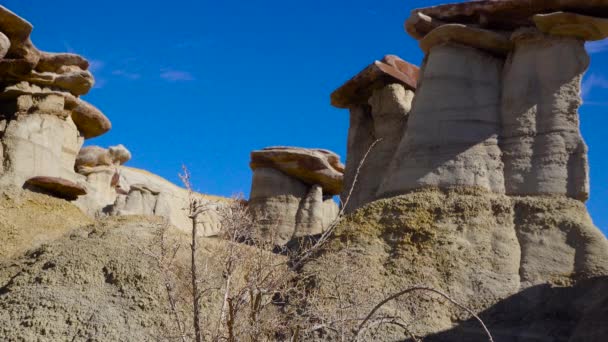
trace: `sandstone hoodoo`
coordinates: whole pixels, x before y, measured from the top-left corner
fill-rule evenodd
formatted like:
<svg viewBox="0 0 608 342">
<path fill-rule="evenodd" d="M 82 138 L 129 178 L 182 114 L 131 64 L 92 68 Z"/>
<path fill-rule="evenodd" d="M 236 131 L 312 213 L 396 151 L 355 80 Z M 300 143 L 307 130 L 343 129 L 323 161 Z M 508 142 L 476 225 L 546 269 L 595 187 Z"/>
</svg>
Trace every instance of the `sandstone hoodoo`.
<svg viewBox="0 0 608 342">
<path fill-rule="evenodd" d="M 85 139 L 100 135 L 108 131 L 112 127 L 109 121 L 99 110 L 77 97 L 85 94 L 92 88 L 94 81 L 92 74 L 88 71 L 89 63 L 83 58 L 75 54 L 51 53 L 39 51 L 30 40 L 32 25 L 0 5 L 0 46 L 0 146 L 0 184 L 20 187 L 30 178 L 40 176 L 59 178 L 75 183 L 82 181 L 74 171 L 75 158 Z"/>
<path fill-rule="evenodd" d="M 344 191 L 341 197 L 343 204 L 350 193 L 351 195 L 345 209 L 349 212 L 378 198 L 376 194 L 388 168 L 390 161 L 401 139 L 411 107 L 418 81 L 419 68 L 393 55 L 387 55 L 380 61 L 375 61 L 338 89 L 331 94 L 331 101 L 334 106 L 350 109 L 350 126 L 348 134 L 347 148 L 346 169 L 344 177 Z M 358 169 L 360 181 L 353 186 L 355 175 Z M 374 146 L 373 152 L 369 150 L 374 142 L 380 139 Z M 363 164 L 363 157 L 368 155 Z"/>
<path fill-rule="evenodd" d="M 608 0 L 482 0 L 415 9 L 404 26 L 425 54 L 420 68 L 391 54 L 372 63 L 331 94 L 331 105 L 350 110 L 346 165 L 330 150 L 277 146 L 251 152 L 252 181 L 248 203 L 193 192 L 186 176 L 187 190 L 149 172 L 126 166 L 133 156 L 125 146 L 85 146 L 83 140 L 107 133 L 112 124 L 100 110 L 80 99 L 94 84 L 87 60 L 76 54 L 39 52 L 29 39 L 33 26 L 0 5 L 0 340 L 146 340 L 170 336 L 189 340 L 191 322 L 204 321 L 208 336 L 217 330 L 218 340 L 485 341 L 490 333 L 496 341 L 546 341 L 593 342 L 608 341 L 608 241 L 593 223 L 585 205 L 590 193 L 587 148 L 580 133 L 581 80 L 590 63 L 584 42 L 607 38 Z M 377 331 L 361 322 L 367 314 Z M 342 211 L 334 199 L 341 195 Z"/>
<path fill-rule="evenodd" d="M 268 234 L 268 238 L 279 244 L 283 244 L 295 238 L 322 233 L 338 215 L 338 205 L 333 201 L 333 196 L 340 193 L 342 187 L 344 167 L 340 162 L 339 156 L 330 151 L 319 149 L 308 149 L 293 147 L 271 147 L 252 152 L 250 165 L 253 171 L 253 177 L 249 205 L 255 217 L 257 226 Z"/>
<path fill-rule="evenodd" d="M 358 195 L 348 211 L 360 208 L 354 218 L 378 216 L 379 237 L 398 226 L 406 236 L 428 229 L 428 241 L 437 241 L 430 250 L 441 250 L 439 240 L 460 232 L 475 231 L 476 238 L 451 236 L 450 241 L 468 241 L 459 253 L 455 250 L 445 253 L 453 266 L 466 259 L 471 249 L 481 248 L 496 254 L 484 258 L 496 261 L 491 265 L 469 260 L 463 272 L 473 271 L 476 275 L 458 275 L 457 266 L 450 270 L 451 276 L 462 280 L 444 286 L 454 292 L 476 293 L 467 300 L 470 305 L 481 308 L 540 284 L 560 287 L 597 281 L 608 275 L 608 243 L 591 221 L 583 203 L 589 196 L 587 149 L 579 129 L 581 81 L 590 61 L 584 45 L 586 40 L 604 40 L 608 3 L 596 1 L 473 1 L 414 10 L 405 25 L 408 33 L 418 40 L 425 56 L 417 85 L 407 102 L 400 100 L 395 89 L 406 86 L 397 82 L 383 89 L 392 95 L 355 102 L 349 107 L 351 114 L 346 165 L 345 188 L 353 184 L 349 174 L 359 162 L 366 146 L 383 136 L 376 129 L 375 108 L 391 108 L 402 124 L 393 131 L 389 151 L 376 147 L 364 165 L 354 194 Z M 545 336 L 554 336 L 546 329 L 540 329 L 532 322 L 519 333 L 511 327 L 499 333 L 508 340 L 535 333 Z M 472 206 L 480 198 L 493 206 L 491 217 L 498 221 L 482 223 Z M 429 277 L 434 272 L 441 272 L 441 266 L 428 266 L 404 255 L 406 262 Z M 596 331 L 586 335 L 571 328 L 560 336 L 582 341 L 604 335 Z M 481 336 L 454 328 L 462 340 L 479 340 Z M 540 318 L 547 326 L 558 327 L 564 323 L 556 319 Z M 435 209 L 428 206 L 435 196 L 444 197 Z M 360 229 L 370 229 L 366 220 L 352 225 Z M 578 304 L 565 301 L 561 313 Z M 488 277 L 475 285 L 468 281 L 479 276 Z M 462 204 L 452 208 L 442 206 L 453 200 Z M 490 324 L 502 325 L 504 321 L 489 317 Z M 365 169 L 383 165 L 370 175 Z M 548 291 L 538 289 L 537 295 L 548 296 Z M 385 153 L 379 161 L 372 156 L 376 153 Z M 501 285 L 490 285 L 499 278 Z M 447 337 L 438 334 L 437 341 Z M 408 103 L 399 107 L 393 103 Z M 453 219 L 461 215 L 467 219 Z"/>
</svg>

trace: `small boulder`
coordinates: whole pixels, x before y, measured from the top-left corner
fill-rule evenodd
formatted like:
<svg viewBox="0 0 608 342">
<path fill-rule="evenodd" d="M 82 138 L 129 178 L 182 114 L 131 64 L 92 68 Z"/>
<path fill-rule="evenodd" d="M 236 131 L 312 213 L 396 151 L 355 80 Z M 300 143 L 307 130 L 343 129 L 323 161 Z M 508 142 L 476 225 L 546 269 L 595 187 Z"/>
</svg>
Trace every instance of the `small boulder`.
<svg viewBox="0 0 608 342">
<path fill-rule="evenodd" d="M 40 72 L 45 72 L 60 73 L 59 71 L 62 67 L 67 66 L 75 66 L 83 70 L 87 70 L 89 67 L 89 63 L 86 59 L 79 55 L 71 53 L 54 53 L 42 52 L 40 60 L 35 69 Z"/>
<path fill-rule="evenodd" d="M 131 159 L 131 153 L 122 145 L 116 145 L 118 146 L 113 146 L 107 149 L 97 146 L 86 146 L 81 149 L 76 159 L 75 168 L 77 172 L 85 168 L 91 168 L 101 166 L 115 166 L 122 165 Z"/>
<path fill-rule="evenodd" d="M 80 196 L 85 195 L 87 192 L 84 187 L 76 183 L 66 179 L 55 177 L 38 176 L 28 179 L 25 183 L 23 188 L 40 191 L 59 198 L 65 199 L 70 201 L 75 200 Z"/>
<path fill-rule="evenodd" d="M 251 161 L 250 165 L 253 170 L 260 168 L 270 168 L 278 170 L 309 185 L 313 185 L 317 184 L 321 186 L 325 194 L 334 195 L 338 194 L 342 191 L 344 166 L 339 160 L 339 156 L 331 151 L 319 149 L 309 149 L 294 147 L 270 147 L 251 152 Z"/>
<path fill-rule="evenodd" d="M 87 70 L 83 70 L 76 66 L 62 66 L 57 70 L 62 73 L 46 72 L 41 72 L 33 71 L 22 79 L 36 85 L 53 87 L 68 91 L 75 96 L 87 94 L 94 84 L 94 79 L 91 73 Z"/>
<path fill-rule="evenodd" d="M 87 139 L 99 136 L 109 131 L 112 127 L 109 119 L 98 109 L 92 105 L 82 100 L 75 98 L 71 98 L 71 101 L 65 103 L 72 112 L 72 118 L 82 136 Z"/>
</svg>

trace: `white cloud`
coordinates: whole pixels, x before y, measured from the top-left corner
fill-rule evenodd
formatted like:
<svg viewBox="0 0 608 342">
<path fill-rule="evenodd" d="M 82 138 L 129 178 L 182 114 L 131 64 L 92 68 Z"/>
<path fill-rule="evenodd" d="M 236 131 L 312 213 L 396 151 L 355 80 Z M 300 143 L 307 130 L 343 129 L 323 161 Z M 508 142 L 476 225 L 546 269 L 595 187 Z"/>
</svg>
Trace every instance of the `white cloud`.
<svg viewBox="0 0 608 342">
<path fill-rule="evenodd" d="M 604 51 L 608 51 L 608 41 L 606 40 L 601 40 L 603 41 L 590 42 L 586 43 L 586 48 L 588 52 L 588 53 L 593 54 L 604 52 Z"/>
<path fill-rule="evenodd" d="M 94 59 L 89 59 L 89 71 L 94 74 L 99 71 L 105 66 L 105 62 L 100 60 Z"/>
<path fill-rule="evenodd" d="M 141 78 L 141 74 L 137 73 L 130 72 L 126 70 L 120 69 L 116 70 L 114 70 L 112 71 L 112 75 L 122 77 L 131 80 L 137 80 Z"/>
<path fill-rule="evenodd" d="M 596 88 L 608 89 L 608 79 L 595 74 L 591 74 L 583 80 L 581 88 L 581 95 L 584 99 L 588 97 L 592 90 Z"/>
<path fill-rule="evenodd" d="M 161 70 L 160 78 L 161 76 L 161 78 L 170 82 L 195 81 L 195 78 L 190 72 L 170 69 L 165 69 L 167 70 Z"/>
</svg>

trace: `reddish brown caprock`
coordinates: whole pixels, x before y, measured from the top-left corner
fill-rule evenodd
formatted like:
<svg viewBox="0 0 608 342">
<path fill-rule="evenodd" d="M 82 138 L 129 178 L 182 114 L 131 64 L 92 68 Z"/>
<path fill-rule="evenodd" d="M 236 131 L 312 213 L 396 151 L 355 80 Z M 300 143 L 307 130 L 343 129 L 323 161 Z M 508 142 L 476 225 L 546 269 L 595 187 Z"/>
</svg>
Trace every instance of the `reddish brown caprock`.
<svg viewBox="0 0 608 342">
<path fill-rule="evenodd" d="M 406 30 L 413 38 L 420 39 L 435 28 L 444 24 L 457 23 L 495 30 L 505 30 L 510 31 L 520 27 L 534 26 L 533 16 L 537 14 L 543 14 L 561 11 L 597 17 L 608 17 L 608 0 L 484 0 L 479 1 L 469 1 L 452 4 L 448 4 L 413 10 L 405 25 Z"/>
<path fill-rule="evenodd" d="M 323 189 L 324 193 L 335 195 L 342 191 L 344 166 L 340 161 L 338 155 L 330 151 L 321 149 L 309 149 L 294 147 L 270 147 L 251 152 L 251 158 L 250 167 L 254 170 L 258 168 L 270 168 L 278 170 L 307 184 L 319 184 Z"/>
<path fill-rule="evenodd" d="M 347 108 L 357 104 L 365 104 L 375 89 L 380 88 L 389 83 L 401 83 L 411 90 L 415 90 L 417 86 L 419 75 L 419 68 L 394 55 L 387 55 L 380 61 L 375 61 L 331 94 L 331 104 L 336 107 L 341 108 Z"/>
<path fill-rule="evenodd" d="M 30 189 L 37 189 L 56 197 L 68 200 L 74 200 L 78 198 L 78 196 L 85 195 L 87 192 L 83 186 L 69 180 L 57 177 L 37 176 L 26 181 L 24 187 Z"/>
</svg>

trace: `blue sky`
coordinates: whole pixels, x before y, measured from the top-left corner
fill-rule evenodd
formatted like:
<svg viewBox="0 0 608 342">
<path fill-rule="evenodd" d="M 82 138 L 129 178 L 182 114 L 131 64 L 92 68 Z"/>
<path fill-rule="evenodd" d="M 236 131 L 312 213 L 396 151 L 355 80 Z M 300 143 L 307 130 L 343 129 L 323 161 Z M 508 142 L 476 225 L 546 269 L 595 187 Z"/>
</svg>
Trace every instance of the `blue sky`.
<svg viewBox="0 0 608 342">
<path fill-rule="evenodd" d="M 276 145 L 328 148 L 345 157 L 348 112 L 329 106 L 329 94 L 363 67 L 386 54 L 395 54 L 418 65 L 423 57 L 416 42 L 403 31 L 403 23 L 412 8 L 439 4 L 442 0 L 334 0 L 283 1 L 275 0 L 257 0 L 197 1 L 191 0 L 145 1 L 7 0 L 4 5 L 34 24 L 33 41 L 39 48 L 50 51 L 71 51 L 87 56 L 97 79 L 97 86 L 85 98 L 104 111 L 113 123 L 112 132 L 86 143 L 107 146 L 122 143 L 132 151 L 133 158 L 129 165 L 149 170 L 176 182 L 182 163 L 190 168 L 195 186 L 202 192 L 229 196 L 236 193 L 249 194 L 251 175 L 248 165 L 250 150 Z M 592 65 L 583 84 L 585 104 L 581 110 L 582 132 L 590 148 L 592 196 L 588 206 L 597 225 L 608 233 L 608 171 L 608 146 L 604 132 L 608 126 L 608 43 L 591 45 Z"/>
</svg>

